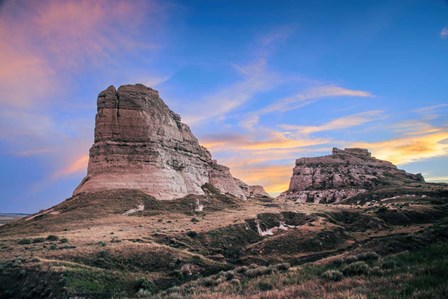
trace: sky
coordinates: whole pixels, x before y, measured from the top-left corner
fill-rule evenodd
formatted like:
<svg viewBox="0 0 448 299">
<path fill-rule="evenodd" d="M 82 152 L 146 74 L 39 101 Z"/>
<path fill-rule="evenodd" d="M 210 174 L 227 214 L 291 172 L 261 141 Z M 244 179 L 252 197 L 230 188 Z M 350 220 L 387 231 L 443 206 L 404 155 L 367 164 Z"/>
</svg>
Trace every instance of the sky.
<svg viewBox="0 0 448 299">
<path fill-rule="evenodd" d="M 207 147 L 218 162 L 230 167 L 232 174 L 250 184 L 262 184 L 273 196 L 287 190 L 296 158 L 329 155 L 332 148 L 361 147 L 369 149 L 375 157 L 390 161 L 409 172 L 422 173 L 427 181 L 448 182 L 448 2 L 441 0 L 372 1 L 346 0 L 207 1 L 73 0 L 36 1 L 4 0 L 0 2 L 0 133 L 0 212 L 17 212 L 30 213 L 50 207 L 68 198 L 86 173 L 89 149 L 92 144 L 97 94 L 108 86 L 141 83 L 158 90 L 166 103 L 189 125 L 201 144 Z"/>
</svg>

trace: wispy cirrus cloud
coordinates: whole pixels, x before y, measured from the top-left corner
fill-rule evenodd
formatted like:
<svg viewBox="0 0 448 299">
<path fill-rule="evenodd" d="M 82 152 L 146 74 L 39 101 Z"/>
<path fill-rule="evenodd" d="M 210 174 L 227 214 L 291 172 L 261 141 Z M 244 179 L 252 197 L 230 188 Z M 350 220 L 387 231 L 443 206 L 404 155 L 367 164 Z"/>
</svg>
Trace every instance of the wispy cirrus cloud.
<svg viewBox="0 0 448 299">
<path fill-rule="evenodd" d="M 266 65 L 267 63 L 265 59 L 259 59 L 255 62 L 244 66 L 234 64 L 233 67 L 240 75 L 241 79 L 233 84 L 225 87 L 212 94 L 206 95 L 200 104 L 190 110 L 186 109 L 186 114 L 183 118 L 185 122 L 194 125 L 212 119 L 223 119 L 228 113 L 244 104 L 257 94 L 274 88 L 280 81 L 277 75 L 268 71 Z"/>
<path fill-rule="evenodd" d="M 260 114 L 264 114 L 274 112 L 283 112 L 296 109 L 308 104 L 316 100 L 324 98 L 347 97 L 374 97 L 371 93 L 366 91 L 349 89 L 338 86 L 332 85 L 327 85 L 325 86 L 321 86 L 309 89 L 303 92 L 298 93 L 297 95 L 279 100 L 275 103 L 264 108 L 259 111 Z"/>
<path fill-rule="evenodd" d="M 323 85 L 325 86 L 314 87 L 298 93 L 296 95 L 280 99 L 273 103 L 265 107 L 254 112 L 249 113 L 241 123 L 242 126 L 247 129 L 252 130 L 254 126 L 258 123 L 260 119 L 263 115 L 275 112 L 284 112 L 299 109 L 323 99 L 327 98 L 350 97 L 359 97 L 363 98 L 375 96 L 371 93 L 366 91 L 349 89 L 334 85 Z"/>
<path fill-rule="evenodd" d="M 447 26 L 443 28 L 442 29 L 440 33 L 440 37 L 444 39 L 448 37 L 448 26 Z"/>
<path fill-rule="evenodd" d="M 259 38 L 255 42 L 255 46 L 252 52 L 252 60 L 245 63 L 232 63 L 230 66 L 240 78 L 233 83 L 225 86 L 212 93 L 204 95 L 200 100 L 200 105 L 196 105 L 195 109 L 185 109 L 184 121 L 192 126 L 211 120 L 223 120 L 232 111 L 242 106 L 254 97 L 259 94 L 276 88 L 287 80 L 284 76 L 268 68 L 269 57 L 278 42 L 286 39 L 294 30 L 289 27 L 282 27 L 267 33 Z"/>
<path fill-rule="evenodd" d="M 321 125 L 311 126 L 284 125 L 278 126 L 286 130 L 291 130 L 296 132 L 301 135 L 308 135 L 314 133 L 325 131 L 331 131 L 350 128 L 371 122 L 375 120 L 380 116 L 382 111 L 374 110 L 355 114 L 343 117 L 337 118 Z"/>
</svg>

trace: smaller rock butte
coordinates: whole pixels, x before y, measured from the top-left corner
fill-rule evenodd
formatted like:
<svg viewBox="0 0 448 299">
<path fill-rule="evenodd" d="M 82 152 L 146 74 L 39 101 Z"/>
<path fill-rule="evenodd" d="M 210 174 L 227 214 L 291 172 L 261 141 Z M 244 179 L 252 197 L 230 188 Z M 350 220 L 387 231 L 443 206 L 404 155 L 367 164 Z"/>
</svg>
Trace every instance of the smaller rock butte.
<svg viewBox="0 0 448 299">
<path fill-rule="evenodd" d="M 291 199 L 300 202 L 308 202 L 323 203 L 339 202 L 357 195 L 372 189 L 381 184 L 380 178 L 387 176 L 424 182 L 424 177 L 420 174 L 411 174 L 399 169 L 392 163 L 374 158 L 367 149 L 355 148 L 347 148 L 343 150 L 337 148 L 333 148 L 332 155 L 312 158 L 301 158 L 296 160 L 295 166 L 288 190 L 281 194 L 279 198 Z"/>
<path fill-rule="evenodd" d="M 267 196 L 261 186 L 250 186 L 232 177 L 228 167 L 218 164 L 211 156 L 208 150 L 200 145 L 188 126 L 181 122 L 180 116 L 169 109 L 160 97 L 158 91 L 139 84 L 122 86 L 117 89 L 112 85 L 98 95 L 94 144 L 90 150 L 87 175 L 75 190 L 74 194 L 124 188 L 129 189 L 138 189 L 161 200 L 170 200 L 183 197 L 190 194 L 203 195 L 202 186 L 208 182 L 223 193 L 227 193 L 242 199 L 254 196 Z"/>
</svg>

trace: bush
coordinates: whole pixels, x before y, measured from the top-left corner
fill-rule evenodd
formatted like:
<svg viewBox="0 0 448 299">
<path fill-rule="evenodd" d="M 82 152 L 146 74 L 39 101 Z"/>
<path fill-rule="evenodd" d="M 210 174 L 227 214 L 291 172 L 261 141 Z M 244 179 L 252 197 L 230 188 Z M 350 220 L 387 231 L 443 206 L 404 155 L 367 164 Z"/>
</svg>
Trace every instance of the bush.
<svg viewBox="0 0 448 299">
<path fill-rule="evenodd" d="M 196 223 L 200 221 L 196 218 L 194 216 L 191 220 L 191 222 Z"/>
<path fill-rule="evenodd" d="M 395 269 L 398 265 L 398 263 L 394 260 L 385 260 L 382 264 L 381 268 L 384 269 Z"/>
<path fill-rule="evenodd" d="M 286 271 L 290 268 L 290 264 L 288 263 L 280 263 L 282 264 L 278 264 L 274 266 L 276 270 L 281 272 Z"/>
<path fill-rule="evenodd" d="M 205 278 L 204 278 L 201 283 L 203 286 L 208 287 L 216 286 L 219 283 L 216 280 L 209 277 Z"/>
<path fill-rule="evenodd" d="M 197 232 L 193 231 L 188 231 L 187 234 L 187 236 L 191 238 L 195 238 L 197 236 Z"/>
<path fill-rule="evenodd" d="M 231 279 L 235 278 L 235 273 L 232 271 L 228 271 L 223 273 L 223 277 L 227 280 L 233 280 Z"/>
<path fill-rule="evenodd" d="M 356 256 L 359 261 L 375 261 L 379 259 L 381 257 L 375 252 L 366 252 L 359 254 Z"/>
<path fill-rule="evenodd" d="M 357 256 L 347 256 L 349 257 L 345 257 L 343 260 L 343 263 L 350 264 L 354 262 L 358 261 L 358 260 Z"/>
<path fill-rule="evenodd" d="M 273 289 L 274 288 L 272 284 L 268 282 L 264 282 L 262 281 L 258 283 L 258 289 L 261 291 L 268 291 Z"/>
<path fill-rule="evenodd" d="M 344 260 L 340 258 L 338 258 L 332 261 L 332 265 L 336 266 L 337 267 L 338 267 L 344 263 Z"/>
<path fill-rule="evenodd" d="M 168 294 L 175 293 L 180 293 L 181 289 L 181 288 L 177 286 L 174 286 L 169 288 L 164 292 Z"/>
<path fill-rule="evenodd" d="M 184 275 L 182 271 L 180 270 L 175 270 L 170 274 L 179 281 L 182 282 L 184 279 Z"/>
<path fill-rule="evenodd" d="M 156 286 L 153 281 L 145 278 L 141 278 L 137 280 L 136 287 L 137 291 L 137 295 L 144 295 L 149 294 L 151 295 L 156 293 Z"/>
<path fill-rule="evenodd" d="M 32 242 L 33 243 L 41 243 L 45 241 L 45 238 L 40 237 L 38 238 L 34 238 Z"/>
<path fill-rule="evenodd" d="M 229 285 L 233 288 L 234 292 L 240 292 L 242 289 L 242 285 L 240 280 L 238 279 L 231 279 L 233 280 L 229 281 Z"/>
<path fill-rule="evenodd" d="M 58 241 L 59 239 L 59 237 L 55 235 L 51 235 L 47 236 L 46 240 L 49 241 Z"/>
<path fill-rule="evenodd" d="M 246 266 L 240 266 L 242 267 L 238 267 L 234 269 L 235 272 L 239 274 L 243 274 L 249 270 L 250 269 Z"/>
<path fill-rule="evenodd" d="M 358 261 L 360 262 L 355 262 L 346 266 L 342 269 L 342 273 L 346 276 L 361 275 L 370 273 L 369 272 L 369 266 L 364 262 L 362 261 Z"/>
<path fill-rule="evenodd" d="M 260 266 L 260 267 L 252 269 L 247 270 L 245 274 L 246 276 L 250 278 L 254 278 L 260 276 L 270 274 L 272 273 L 272 268 L 264 266 Z"/>
<path fill-rule="evenodd" d="M 373 266 L 370 270 L 370 274 L 372 275 L 381 276 L 384 274 L 384 269 L 383 271 L 380 267 L 376 266 L 374 268 Z"/>
<path fill-rule="evenodd" d="M 32 240 L 31 242 L 31 239 L 22 239 L 18 241 L 17 244 L 24 245 L 31 244 Z"/>
<path fill-rule="evenodd" d="M 68 239 L 66 238 L 62 238 L 60 241 L 60 243 L 68 243 Z"/>
<path fill-rule="evenodd" d="M 57 245 L 53 244 L 51 244 L 49 248 L 50 250 L 54 250 L 58 249 Z"/>
<path fill-rule="evenodd" d="M 343 273 L 337 270 L 328 270 L 324 272 L 321 275 L 322 278 L 329 281 L 341 281 L 343 278 Z"/>
</svg>

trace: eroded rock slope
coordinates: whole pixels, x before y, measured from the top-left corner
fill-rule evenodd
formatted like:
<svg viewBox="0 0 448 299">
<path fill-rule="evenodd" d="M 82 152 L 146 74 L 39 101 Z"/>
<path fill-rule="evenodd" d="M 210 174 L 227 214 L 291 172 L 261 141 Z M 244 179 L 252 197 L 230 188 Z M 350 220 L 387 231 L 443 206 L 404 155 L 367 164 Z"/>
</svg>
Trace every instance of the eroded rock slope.
<svg viewBox="0 0 448 299">
<path fill-rule="evenodd" d="M 411 174 L 399 169 L 390 162 L 377 159 L 371 156 L 367 149 L 353 148 L 347 148 L 343 150 L 337 148 L 333 148 L 332 154 L 327 156 L 311 158 L 301 158 L 296 160 L 295 166 L 288 190 L 280 195 L 282 198 L 291 199 L 301 202 L 311 202 L 320 203 L 339 202 L 353 197 L 359 194 L 364 193 L 386 183 L 383 178 L 391 178 L 388 182 L 408 180 L 416 182 L 424 182 L 424 177 L 420 174 Z"/>
</svg>

